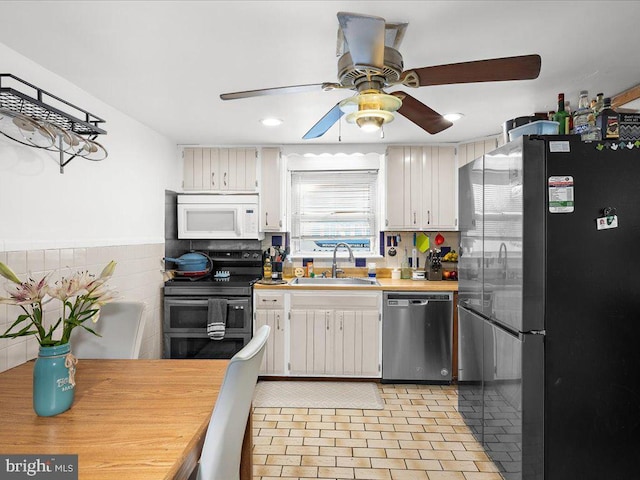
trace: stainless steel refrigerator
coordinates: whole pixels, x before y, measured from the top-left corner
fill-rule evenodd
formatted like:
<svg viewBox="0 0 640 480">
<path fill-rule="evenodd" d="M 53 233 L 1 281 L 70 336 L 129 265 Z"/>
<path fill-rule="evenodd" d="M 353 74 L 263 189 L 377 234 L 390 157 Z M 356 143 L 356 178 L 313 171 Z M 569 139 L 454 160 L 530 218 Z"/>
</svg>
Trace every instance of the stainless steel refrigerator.
<svg viewBox="0 0 640 480">
<path fill-rule="evenodd" d="M 640 149 L 634 144 L 583 142 L 574 136 L 523 136 L 459 169 L 460 198 L 459 317 L 459 409 L 469 427 L 507 480 L 640 479 L 640 243 Z"/>
</svg>

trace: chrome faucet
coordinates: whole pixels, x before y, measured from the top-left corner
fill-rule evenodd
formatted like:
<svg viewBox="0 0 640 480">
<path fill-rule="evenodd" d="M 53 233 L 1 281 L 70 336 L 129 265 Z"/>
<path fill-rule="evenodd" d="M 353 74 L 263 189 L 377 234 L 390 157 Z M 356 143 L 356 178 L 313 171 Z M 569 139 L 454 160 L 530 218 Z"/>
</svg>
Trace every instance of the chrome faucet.
<svg viewBox="0 0 640 480">
<path fill-rule="evenodd" d="M 336 244 L 336 245 L 333 252 L 333 258 L 331 276 L 333 278 L 337 278 L 337 273 L 338 273 L 336 257 L 338 247 L 343 246 L 347 248 L 349 253 L 349 261 L 354 262 L 354 258 L 353 253 L 351 247 L 347 244 L 343 242 L 340 242 Z"/>
</svg>

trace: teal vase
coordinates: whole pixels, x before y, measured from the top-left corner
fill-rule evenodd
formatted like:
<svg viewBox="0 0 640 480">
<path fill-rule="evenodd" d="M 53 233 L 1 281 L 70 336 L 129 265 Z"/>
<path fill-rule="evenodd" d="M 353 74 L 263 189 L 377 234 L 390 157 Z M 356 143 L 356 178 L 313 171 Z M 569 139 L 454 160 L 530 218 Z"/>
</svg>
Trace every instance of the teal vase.
<svg viewBox="0 0 640 480">
<path fill-rule="evenodd" d="M 70 343 L 56 346 L 40 346 L 39 355 L 35 363 L 33 377 L 33 406 L 37 416 L 52 416 L 62 413 L 70 408 L 74 400 L 75 384 L 74 374 L 76 360 L 70 353 Z"/>
</svg>

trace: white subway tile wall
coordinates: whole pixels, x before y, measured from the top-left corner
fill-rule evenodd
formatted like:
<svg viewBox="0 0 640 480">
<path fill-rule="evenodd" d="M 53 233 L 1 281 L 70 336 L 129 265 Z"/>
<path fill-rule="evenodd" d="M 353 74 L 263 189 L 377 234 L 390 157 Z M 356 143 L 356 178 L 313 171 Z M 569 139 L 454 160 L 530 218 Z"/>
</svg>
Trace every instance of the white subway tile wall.
<svg viewBox="0 0 640 480">
<path fill-rule="evenodd" d="M 140 354 L 140 358 L 161 358 L 162 352 L 162 300 L 164 244 L 129 245 L 0 252 L 0 261 L 6 264 L 23 280 L 27 274 L 39 279 L 46 274 L 51 274 L 53 279 L 67 275 L 78 270 L 86 270 L 98 276 L 108 261 L 115 260 L 118 265 L 109 284 L 118 291 L 118 299 L 141 301 L 145 303 L 146 324 Z M 0 339 L 0 372 L 12 368 L 36 357 L 38 353 L 38 341 L 32 336 L 13 339 Z M 0 332 L 4 332 L 15 320 L 22 310 L 18 307 L 0 303 Z M 60 314 L 60 305 L 57 300 L 45 304 L 45 320 L 47 324 L 55 322 Z M 7 297 L 4 278 L 0 278 L 0 297 Z"/>
</svg>

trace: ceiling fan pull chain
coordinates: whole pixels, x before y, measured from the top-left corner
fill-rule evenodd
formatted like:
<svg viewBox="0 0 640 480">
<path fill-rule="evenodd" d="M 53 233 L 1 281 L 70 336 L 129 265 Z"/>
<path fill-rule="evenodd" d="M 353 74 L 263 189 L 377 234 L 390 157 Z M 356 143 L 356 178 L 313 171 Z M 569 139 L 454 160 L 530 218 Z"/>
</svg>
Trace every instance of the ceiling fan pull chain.
<svg viewBox="0 0 640 480">
<path fill-rule="evenodd" d="M 339 134 L 338 141 L 341 142 L 341 131 L 342 121 L 342 117 L 340 117 L 339 120 L 338 124 L 339 130 Z"/>
</svg>

